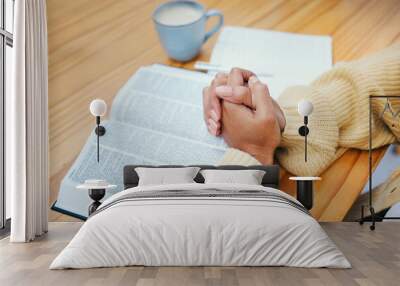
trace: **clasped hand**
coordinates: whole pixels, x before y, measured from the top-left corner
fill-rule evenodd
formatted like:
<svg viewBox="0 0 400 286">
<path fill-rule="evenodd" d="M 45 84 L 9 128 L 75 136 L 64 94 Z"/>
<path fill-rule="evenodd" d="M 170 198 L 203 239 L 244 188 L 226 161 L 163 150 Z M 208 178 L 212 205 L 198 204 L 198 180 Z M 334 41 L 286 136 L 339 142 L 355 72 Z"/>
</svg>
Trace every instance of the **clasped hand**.
<svg viewBox="0 0 400 286">
<path fill-rule="evenodd" d="M 279 105 L 271 98 L 267 85 L 263 84 L 252 72 L 243 69 L 233 68 L 229 74 L 218 73 L 211 83 L 212 84 L 203 90 L 203 101 L 204 119 L 209 132 L 215 136 L 222 136 L 229 146 L 245 152 L 253 156 L 262 164 L 273 164 L 274 152 L 280 143 L 281 139 L 281 132 L 285 126 L 285 117 Z"/>
</svg>

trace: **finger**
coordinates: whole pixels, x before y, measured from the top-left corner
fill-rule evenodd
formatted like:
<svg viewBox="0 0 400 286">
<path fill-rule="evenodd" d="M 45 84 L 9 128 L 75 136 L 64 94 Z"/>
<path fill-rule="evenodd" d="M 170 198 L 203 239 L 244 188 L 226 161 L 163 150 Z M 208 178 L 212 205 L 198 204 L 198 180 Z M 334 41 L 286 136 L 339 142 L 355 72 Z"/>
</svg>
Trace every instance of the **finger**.
<svg viewBox="0 0 400 286">
<path fill-rule="evenodd" d="M 251 75 L 248 81 L 248 83 L 249 87 L 253 85 L 258 82 L 259 82 L 259 80 L 256 75 Z"/>
<path fill-rule="evenodd" d="M 256 75 L 254 75 L 250 77 L 248 81 L 248 85 L 250 89 L 251 90 L 255 89 L 255 85 L 260 82 Z M 254 93 L 253 95 L 252 93 L 252 102 L 254 101 L 253 97 L 255 97 Z M 253 105 L 254 109 L 255 109 L 255 105 L 254 107 Z M 254 105 L 254 103 L 252 104 Z"/>
<path fill-rule="evenodd" d="M 217 97 L 216 93 L 215 88 L 212 88 L 210 91 L 210 99 L 209 97 L 210 103 L 210 109 L 208 110 L 208 114 L 207 114 L 210 119 L 212 116 L 215 121 L 219 121 L 221 117 L 221 105 L 219 97 Z"/>
<path fill-rule="evenodd" d="M 274 110 L 272 98 L 270 97 L 268 87 L 260 82 L 255 82 L 249 86 L 251 90 L 252 94 L 252 102 L 254 106 L 256 116 L 260 117 L 265 118 L 274 114 Z"/>
<path fill-rule="evenodd" d="M 242 86 L 231 86 L 228 85 L 224 86 L 220 86 L 216 87 L 216 95 L 220 98 L 229 102 L 237 104 L 243 104 L 247 106 L 248 107 L 253 108 L 252 98 L 251 91 L 248 87 Z"/>
<path fill-rule="evenodd" d="M 252 72 L 244 69 L 236 68 L 232 68 L 229 74 L 228 81 L 228 85 L 235 86 L 244 85 L 249 79 L 252 75 L 255 75 Z"/>
<path fill-rule="evenodd" d="M 229 146 L 235 148 L 240 148 L 240 140 L 231 140 L 233 135 L 237 133 L 237 121 L 241 121 L 245 118 L 253 117 L 253 111 L 243 105 L 234 104 L 223 100 L 222 106 L 222 110 L 223 114 L 222 121 L 221 135 Z"/>
<path fill-rule="evenodd" d="M 228 82 L 228 76 L 220 75 L 218 77 L 218 73 L 215 78 L 212 80 L 211 85 L 213 87 L 219 86 L 222 85 L 226 85 Z"/>
<path fill-rule="evenodd" d="M 215 91 L 215 86 L 226 85 L 228 80 L 228 75 L 224 73 L 218 73 L 213 80 L 210 87 L 203 88 L 203 115 L 207 125 L 208 125 L 208 119 L 211 118 L 217 123 L 221 118 L 221 110 L 220 99 L 216 96 Z"/>
<path fill-rule="evenodd" d="M 211 87 L 207 87 L 203 89 L 203 116 L 206 123 L 209 118 L 213 118 L 216 121 L 220 120 L 221 116 L 221 110 L 220 99 L 216 96 L 215 91 L 215 89 L 212 85 Z"/>
<path fill-rule="evenodd" d="M 210 126 L 211 127 L 217 130 L 220 128 L 220 123 L 215 121 L 214 120 L 210 118 L 208 121 L 208 122 Z"/>
<path fill-rule="evenodd" d="M 203 116 L 206 123 L 207 125 L 207 121 L 209 117 L 209 113 L 211 110 L 211 104 L 210 91 L 210 87 L 205 87 L 203 90 Z"/>
<path fill-rule="evenodd" d="M 215 89 L 217 86 L 226 85 L 228 80 L 228 76 L 226 74 L 222 73 L 218 73 L 212 82 L 209 91 L 209 99 L 208 97 L 209 102 L 209 106 L 208 113 L 207 112 L 208 117 L 212 117 L 215 121 L 219 121 L 221 117 L 221 108 L 220 99 L 216 96 Z"/>
<path fill-rule="evenodd" d="M 214 130 L 208 123 L 207 127 L 208 131 L 211 135 L 216 136 L 216 130 Z"/>
<path fill-rule="evenodd" d="M 252 71 L 245 69 L 240 69 L 241 72 L 244 80 L 245 82 L 249 82 L 248 81 L 252 76 L 256 76 L 255 75 Z"/>
<path fill-rule="evenodd" d="M 216 122 L 218 122 L 220 119 L 214 110 L 212 109 L 210 112 L 210 118 L 214 120 Z"/>
<path fill-rule="evenodd" d="M 253 112 L 248 108 L 242 105 L 235 104 L 225 101 L 224 101 L 222 105 L 222 110 L 224 114 L 222 121 L 229 120 L 233 118 L 239 118 L 243 116 L 244 115 L 251 115 Z"/>
<path fill-rule="evenodd" d="M 208 120 L 208 124 L 207 126 L 210 133 L 215 136 L 218 136 L 220 133 L 221 126 L 219 122 L 218 123 L 211 119 Z"/>
<path fill-rule="evenodd" d="M 217 122 L 220 120 L 221 114 L 221 109 L 219 99 L 217 104 L 220 106 L 215 107 L 215 103 L 212 102 L 212 97 L 210 93 L 211 88 L 209 87 L 203 89 L 203 112 L 204 120 L 207 126 L 208 130 L 212 135 L 217 136 L 220 134 L 220 125 L 217 125 L 218 128 L 210 128 L 209 118 L 210 120 L 210 118 Z M 218 109 L 219 115 L 218 116 L 216 109 L 217 111 Z"/>
<path fill-rule="evenodd" d="M 211 135 L 216 136 L 217 136 L 216 133 L 217 135 L 217 131 L 210 126 L 208 124 L 208 131 Z"/>
<path fill-rule="evenodd" d="M 268 108 L 267 112 L 263 111 L 261 115 L 275 114 L 275 112 L 274 107 L 277 105 L 270 95 L 269 92 L 268 86 L 264 84 L 258 79 L 256 75 L 254 75 L 249 78 L 248 85 L 251 90 L 255 90 L 256 92 L 252 93 L 252 101 L 254 106 L 256 105 L 255 101 L 260 98 L 259 105 L 259 110 L 263 108 L 264 105 Z M 261 103 L 265 99 L 267 105 Z M 264 97 L 260 95 L 263 94 L 265 98 Z"/>
<path fill-rule="evenodd" d="M 215 78 L 223 78 L 228 79 L 228 74 L 227 73 L 219 72 L 215 75 Z"/>
</svg>

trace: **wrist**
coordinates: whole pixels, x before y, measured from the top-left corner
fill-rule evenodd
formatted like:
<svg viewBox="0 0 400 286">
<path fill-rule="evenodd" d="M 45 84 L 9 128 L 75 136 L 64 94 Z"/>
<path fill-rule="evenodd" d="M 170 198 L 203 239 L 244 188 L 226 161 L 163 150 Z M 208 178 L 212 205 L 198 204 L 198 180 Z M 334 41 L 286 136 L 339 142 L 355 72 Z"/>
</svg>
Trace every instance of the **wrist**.
<svg viewBox="0 0 400 286">
<path fill-rule="evenodd" d="M 284 130 L 286 125 L 286 119 L 283 111 L 277 102 L 274 99 L 274 105 L 275 113 L 279 126 L 281 132 L 282 134 Z"/>
<path fill-rule="evenodd" d="M 256 158 L 261 164 L 266 165 L 272 165 L 274 162 L 274 152 L 266 151 L 268 152 L 263 152 L 252 154 L 252 156 Z"/>
</svg>

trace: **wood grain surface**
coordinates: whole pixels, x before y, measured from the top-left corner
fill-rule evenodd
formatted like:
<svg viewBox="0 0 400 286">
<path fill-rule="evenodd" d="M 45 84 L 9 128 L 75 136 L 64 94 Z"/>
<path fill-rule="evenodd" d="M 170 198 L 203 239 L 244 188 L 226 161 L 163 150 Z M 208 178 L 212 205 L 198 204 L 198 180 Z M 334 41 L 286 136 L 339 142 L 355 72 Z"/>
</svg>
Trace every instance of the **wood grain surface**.
<svg viewBox="0 0 400 286">
<path fill-rule="evenodd" d="M 377 224 L 377 229 L 373 232 L 369 230 L 368 225 L 361 226 L 356 223 L 322 223 L 322 226 L 331 238 L 343 252 L 352 265 L 352 269 L 316 269 L 281 267 L 131 267 L 105 268 L 78 270 L 48 270 L 49 265 L 52 261 L 68 243 L 80 227 L 81 223 L 70 223 L 54 222 L 49 224 L 49 233 L 31 243 L 16 243 L 10 244 L 8 238 L 0 240 L 0 286 L 18 286 L 22 285 L 39 286 L 53 285 L 62 286 L 83 285 L 99 285 L 176 286 L 186 285 L 209 286 L 217 286 L 221 285 L 232 286 L 294 285 L 303 286 L 321 285 L 370 286 L 397 286 L 399 281 L 398 274 L 400 270 L 400 234 L 398 230 L 400 225 L 398 222 L 386 222 Z"/>
<path fill-rule="evenodd" d="M 151 20 L 151 13 L 161 1 L 129 0 L 76 0 L 72 1 L 48 0 L 49 90 L 50 180 L 51 185 L 50 204 L 56 199 L 60 182 L 79 152 L 93 127 L 94 121 L 88 110 L 89 102 L 95 98 L 103 98 L 110 105 L 117 91 L 140 66 L 156 63 L 160 63 L 192 69 L 193 62 L 183 64 L 169 60 L 161 48 Z M 318 35 L 331 35 L 333 39 L 334 62 L 356 59 L 400 41 L 400 1 L 396 0 L 267 0 L 219 0 L 201 0 L 206 7 L 221 10 L 225 16 L 225 24 Z M 365 184 L 368 168 L 367 153 L 355 150 L 351 150 L 346 153 L 322 175 L 323 180 L 317 184 L 315 206 L 312 212 L 315 217 L 323 221 L 342 220 Z M 197 60 L 208 60 L 216 39 L 215 35 L 204 47 Z M 282 172 L 282 190 L 294 194 L 294 183 L 288 180 L 289 174 Z M 51 211 L 50 220 L 72 220 L 67 217 Z M 373 153 L 375 166 L 385 150 L 381 149 Z"/>
</svg>

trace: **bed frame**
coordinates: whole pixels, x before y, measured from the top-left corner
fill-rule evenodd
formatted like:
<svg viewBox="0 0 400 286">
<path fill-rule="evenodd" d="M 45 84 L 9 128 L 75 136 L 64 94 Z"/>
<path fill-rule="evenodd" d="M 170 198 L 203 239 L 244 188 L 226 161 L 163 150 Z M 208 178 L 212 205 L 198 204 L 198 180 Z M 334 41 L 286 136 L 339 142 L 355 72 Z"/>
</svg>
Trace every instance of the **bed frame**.
<svg viewBox="0 0 400 286">
<path fill-rule="evenodd" d="M 188 165 L 191 166 L 199 167 L 203 169 L 236 170 L 250 170 L 248 169 L 264 170 L 266 173 L 263 178 L 262 183 L 263 186 L 279 189 L 279 170 L 280 170 L 278 165 L 259 165 L 251 166 L 229 165 L 214 166 L 210 165 Z M 173 168 L 186 167 L 181 165 L 162 165 L 158 166 L 146 165 L 128 165 L 124 167 L 123 177 L 124 189 L 135 187 L 138 185 L 139 179 L 138 175 L 134 169 L 138 167 L 159 168 Z M 200 173 L 193 179 L 198 183 L 204 183 L 204 179 Z"/>
</svg>

